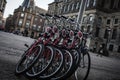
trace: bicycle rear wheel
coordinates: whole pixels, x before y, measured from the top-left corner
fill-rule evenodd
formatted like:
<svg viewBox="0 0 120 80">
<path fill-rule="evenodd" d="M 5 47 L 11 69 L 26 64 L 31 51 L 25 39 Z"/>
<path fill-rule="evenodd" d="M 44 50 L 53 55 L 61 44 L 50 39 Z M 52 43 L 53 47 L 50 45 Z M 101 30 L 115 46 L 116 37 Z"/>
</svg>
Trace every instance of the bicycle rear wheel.
<svg viewBox="0 0 120 80">
<path fill-rule="evenodd" d="M 30 51 L 31 48 L 30 48 L 26 51 L 25 52 L 22 56 L 18 63 L 17 64 L 15 69 L 15 73 L 16 75 L 23 74 L 24 73 L 32 67 L 37 60 L 41 53 L 42 53 L 43 49 L 43 46 L 44 45 L 40 44 L 36 46 Z"/>
</svg>

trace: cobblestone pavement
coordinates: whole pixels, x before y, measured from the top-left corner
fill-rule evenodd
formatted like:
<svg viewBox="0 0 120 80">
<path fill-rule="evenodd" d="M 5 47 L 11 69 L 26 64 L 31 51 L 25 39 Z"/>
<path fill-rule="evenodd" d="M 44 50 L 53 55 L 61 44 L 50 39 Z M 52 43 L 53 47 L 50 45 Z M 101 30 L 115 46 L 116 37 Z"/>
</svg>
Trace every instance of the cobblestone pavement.
<svg viewBox="0 0 120 80">
<path fill-rule="evenodd" d="M 24 46 L 25 43 L 29 44 L 34 40 L 27 37 L 18 36 L 10 33 L 0 32 L 0 80 L 28 80 L 28 79 L 22 76 L 18 77 L 17 78 L 14 74 L 15 66 L 18 61 L 20 58 L 20 57 L 26 48 Z M 90 73 L 88 77 L 88 80 L 120 80 L 120 59 L 118 58 L 111 57 L 107 57 L 101 56 L 103 57 L 96 56 L 96 54 L 90 53 L 91 57 L 91 68 Z M 80 69 L 76 70 L 78 71 L 77 77 L 78 75 L 78 80 L 82 80 L 81 79 L 80 75 L 82 74 Z M 73 77 L 69 79 L 67 80 L 75 80 L 75 78 Z"/>
</svg>

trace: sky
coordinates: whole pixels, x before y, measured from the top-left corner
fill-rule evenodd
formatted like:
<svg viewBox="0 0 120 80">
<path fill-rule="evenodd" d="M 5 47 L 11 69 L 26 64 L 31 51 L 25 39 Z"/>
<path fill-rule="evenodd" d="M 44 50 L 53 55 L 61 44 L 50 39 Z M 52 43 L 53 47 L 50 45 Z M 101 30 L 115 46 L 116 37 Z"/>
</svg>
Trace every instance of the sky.
<svg viewBox="0 0 120 80">
<path fill-rule="evenodd" d="M 14 10 L 15 9 L 19 7 L 23 2 L 25 0 L 7 0 L 7 2 L 4 14 L 4 18 L 8 17 L 9 14 L 13 14 Z M 34 0 L 37 7 L 38 5 L 39 7 L 44 9 L 47 10 L 48 8 L 48 4 L 54 1 L 55 0 Z"/>
</svg>

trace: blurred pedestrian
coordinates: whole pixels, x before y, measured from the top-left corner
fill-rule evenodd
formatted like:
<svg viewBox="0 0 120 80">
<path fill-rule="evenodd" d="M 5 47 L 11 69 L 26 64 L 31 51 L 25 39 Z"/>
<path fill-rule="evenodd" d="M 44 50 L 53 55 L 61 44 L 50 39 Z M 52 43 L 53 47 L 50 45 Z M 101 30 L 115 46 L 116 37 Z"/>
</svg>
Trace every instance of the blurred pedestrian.
<svg viewBox="0 0 120 80">
<path fill-rule="evenodd" d="M 99 56 L 99 54 L 102 58 L 103 51 L 103 47 L 104 46 L 100 45 L 100 48 L 99 48 L 97 56 Z"/>
<path fill-rule="evenodd" d="M 97 51 L 97 45 L 98 43 L 96 41 L 93 47 L 93 52 L 96 53 Z"/>
</svg>

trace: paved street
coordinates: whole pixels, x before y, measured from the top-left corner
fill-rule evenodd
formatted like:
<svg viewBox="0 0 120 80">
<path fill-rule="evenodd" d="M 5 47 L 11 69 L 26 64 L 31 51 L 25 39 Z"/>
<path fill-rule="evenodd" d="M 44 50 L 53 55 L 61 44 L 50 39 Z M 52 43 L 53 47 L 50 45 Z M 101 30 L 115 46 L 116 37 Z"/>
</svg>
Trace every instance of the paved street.
<svg viewBox="0 0 120 80">
<path fill-rule="evenodd" d="M 24 46 L 25 43 L 29 44 L 32 43 L 33 39 L 32 39 L 28 37 L 24 37 L 12 34 L 13 33 L 9 33 L 1 32 L 0 30 L 0 80 L 27 80 L 26 78 L 22 77 L 17 77 L 14 75 L 14 71 L 16 63 L 17 63 L 20 58 L 20 57 L 26 48 Z M 111 57 L 107 57 L 101 56 L 103 57 L 96 56 L 96 54 L 90 53 L 91 59 L 91 64 L 92 62 L 90 73 L 88 79 L 89 80 L 120 80 L 120 59 L 110 56 Z M 79 75 L 81 75 L 79 68 L 78 71 L 78 80 L 82 80 L 81 79 Z M 68 79 L 71 80 L 75 80 L 73 77 L 72 79 Z"/>
</svg>

